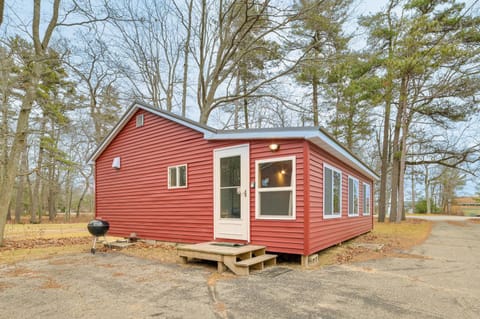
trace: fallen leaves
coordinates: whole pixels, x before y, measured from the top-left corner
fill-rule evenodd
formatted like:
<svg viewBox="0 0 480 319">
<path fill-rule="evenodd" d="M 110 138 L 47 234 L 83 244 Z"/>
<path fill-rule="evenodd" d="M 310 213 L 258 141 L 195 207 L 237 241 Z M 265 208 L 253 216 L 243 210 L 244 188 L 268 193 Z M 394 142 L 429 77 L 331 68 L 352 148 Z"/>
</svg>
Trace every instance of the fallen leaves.
<svg viewBox="0 0 480 319">
<path fill-rule="evenodd" d="M 4 240 L 4 245 L 0 247 L 0 252 L 5 251 L 19 249 L 28 249 L 43 248 L 64 246 L 73 245 L 81 245 L 91 243 L 92 239 L 88 237 L 73 237 L 71 238 L 39 238 L 23 240 Z"/>
</svg>

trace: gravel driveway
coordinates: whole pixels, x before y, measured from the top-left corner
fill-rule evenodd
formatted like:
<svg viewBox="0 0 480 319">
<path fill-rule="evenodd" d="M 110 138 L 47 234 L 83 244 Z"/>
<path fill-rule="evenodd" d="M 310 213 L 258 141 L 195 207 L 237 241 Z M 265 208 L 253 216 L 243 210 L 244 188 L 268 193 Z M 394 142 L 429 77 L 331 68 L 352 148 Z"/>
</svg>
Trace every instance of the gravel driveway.
<svg viewBox="0 0 480 319">
<path fill-rule="evenodd" d="M 301 270 L 282 267 L 274 267 L 247 277 L 237 277 L 228 274 L 220 276 L 215 273 L 216 266 L 166 264 L 123 255 L 115 252 L 64 256 L 9 265 L 0 265 L 0 318 L 249 318 L 473 318 L 478 318 L 480 289 L 480 225 L 440 222 L 434 225 L 431 237 L 422 245 L 397 257 L 348 265 L 327 267 L 319 270 Z"/>
</svg>

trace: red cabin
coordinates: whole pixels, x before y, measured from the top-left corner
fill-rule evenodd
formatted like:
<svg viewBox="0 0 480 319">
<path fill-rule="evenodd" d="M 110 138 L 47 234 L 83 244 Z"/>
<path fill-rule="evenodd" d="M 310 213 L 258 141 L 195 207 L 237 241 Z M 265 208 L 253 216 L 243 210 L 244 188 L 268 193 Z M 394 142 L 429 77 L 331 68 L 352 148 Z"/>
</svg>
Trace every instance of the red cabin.
<svg viewBox="0 0 480 319">
<path fill-rule="evenodd" d="M 379 177 L 354 155 L 319 128 L 285 128 L 230 130 L 217 130 L 165 111 L 159 110 L 137 102 L 132 105 L 91 157 L 91 161 L 95 166 L 95 191 L 96 217 L 110 222 L 110 234 L 128 238 L 133 232 L 140 238 L 183 243 L 196 243 L 215 240 L 266 245 L 268 251 L 308 256 L 321 250 L 369 231 L 373 228 L 373 181 Z"/>
</svg>

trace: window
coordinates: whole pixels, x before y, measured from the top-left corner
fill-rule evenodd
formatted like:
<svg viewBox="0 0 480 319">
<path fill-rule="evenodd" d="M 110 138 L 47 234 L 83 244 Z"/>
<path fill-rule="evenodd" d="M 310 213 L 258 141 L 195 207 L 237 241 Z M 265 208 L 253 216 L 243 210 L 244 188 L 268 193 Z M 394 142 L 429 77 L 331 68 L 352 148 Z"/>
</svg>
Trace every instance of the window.
<svg viewBox="0 0 480 319">
<path fill-rule="evenodd" d="M 330 218 L 341 217 L 341 212 L 342 184 L 342 175 L 341 171 L 329 166 L 324 165 L 324 191 L 323 195 L 324 201 L 324 218 Z"/>
<path fill-rule="evenodd" d="M 359 216 L 359 181 L 353 177 L 349 177 L 348 182 L 348 216 Z"/>
<path fill-rule="evenodd" d="M 371 214 L 371 200 L 370 185 L 365 183 L 363 185 L 363 215 L 365 215 L 366 216 Z"/>
<path fill-rule="evenodd" d="M 136 125 L 137 129 L 138 127 L 142 127 L 144 124 L 144 115 L 142 114 L 140 114 L 136 116 Z"/>
<path fill-rule="evenodd" d="M 295 157 L 287 157 L 273 159 L 256 161 L 256 214 L 257 218 L 272 219 L 295 219 Z"/>
<path fill-rule="evenodd" d="M 168 170 L 168 188 L 170 189 L 181 188 L 186 188 L 187 186 L 187 166 L 188 165 L 184 164 L 182 165 L 169 167 Z"/>
</svg>

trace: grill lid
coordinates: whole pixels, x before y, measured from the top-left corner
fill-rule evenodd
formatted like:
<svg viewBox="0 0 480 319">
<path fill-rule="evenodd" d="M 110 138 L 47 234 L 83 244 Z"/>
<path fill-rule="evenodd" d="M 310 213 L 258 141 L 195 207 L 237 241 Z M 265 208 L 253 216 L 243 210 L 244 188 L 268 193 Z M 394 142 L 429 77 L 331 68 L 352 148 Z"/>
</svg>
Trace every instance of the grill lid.
<svg viewBox="0 0 480 319">
<path fill-rule="evenodd" d="M 106 234 L 109 229 L 109 224 L 107 221 L 95 219 L 91 221 L 90 221 L 87 226 L 88 231 L 94 236 L 102 236 Z"/>
</svg>

